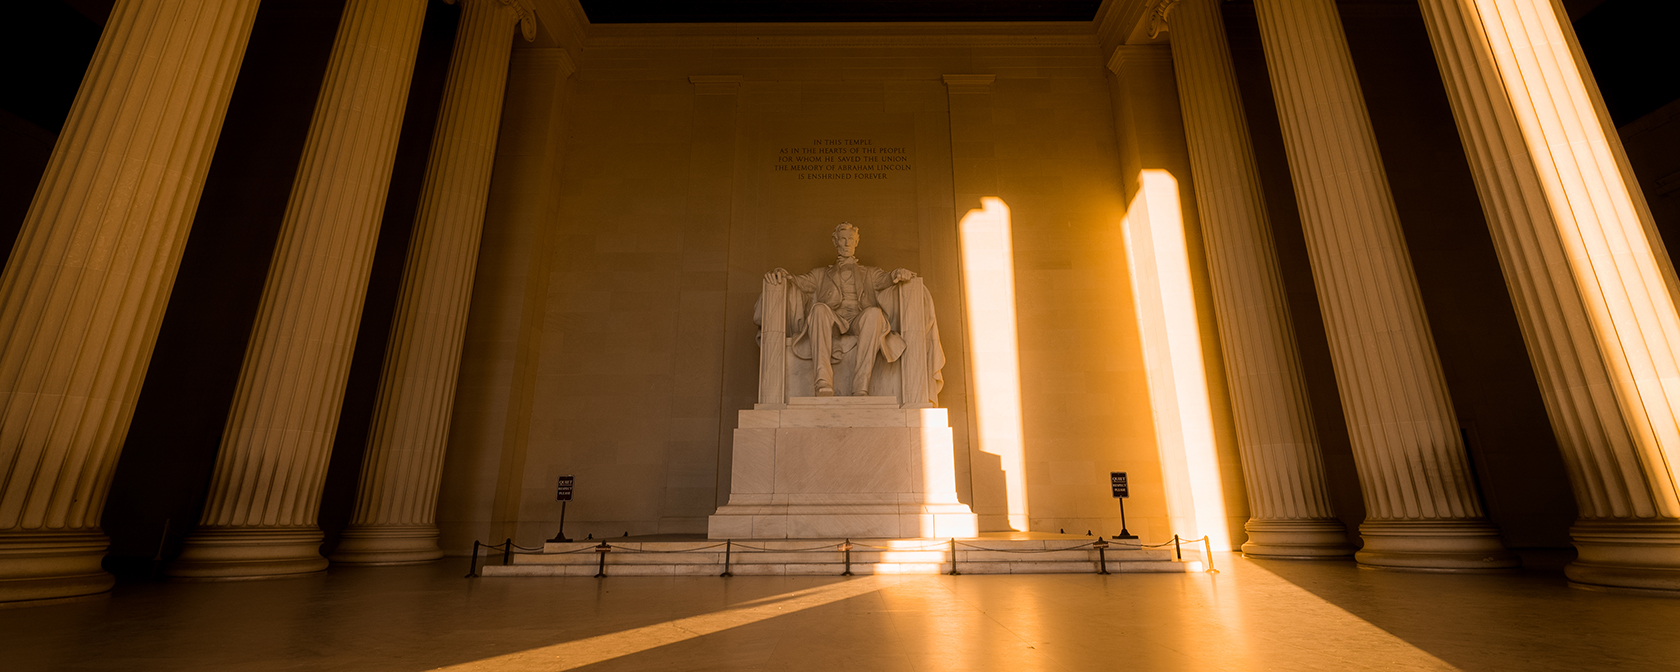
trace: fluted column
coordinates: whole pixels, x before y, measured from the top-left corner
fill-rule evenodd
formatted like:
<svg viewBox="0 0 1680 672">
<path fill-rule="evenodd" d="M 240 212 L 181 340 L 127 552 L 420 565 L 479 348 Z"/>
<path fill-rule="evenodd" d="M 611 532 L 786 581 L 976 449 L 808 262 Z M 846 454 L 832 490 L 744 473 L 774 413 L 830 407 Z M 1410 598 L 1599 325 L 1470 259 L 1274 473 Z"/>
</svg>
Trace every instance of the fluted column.
<svg viewBox="0 0 1680 672">
<path fill-rule="evenodd" d="M 319 571 L 327 562 L 317 551 L 322 535 L 316 524 L 317 509 L 340 408 L 423 21 L 426 0 L 349 0 L 344 10 L 267 279 L 198 530 L 191 535 L 169 575 L 188 578 L 253 578 Z"/>
<path fill-rule="evenodd" d="M 1581 518 L 1571 531 L 1580 556 L 1565 572 L 1576 585 L 1680 591 L 1680 504 L 1674 470 L 1678 431 L 1674 401 L 1663 385 L 1677 377 L 1675 283 L 1668 258 L 1625 161 L 1617 135 L 1580 66 L 1580 49 L 1552 3 L 1520 1 L 1420 0 L 1425 20 L 1557 439 L 1571 477 Z"/>
<path fill-rule="evenodd" d="M 0 280 L 0 602 L 59 598 L 102 592 L 114 583 L 99 565 L 109 541 L 98 527 L 111 476 L 127 431 L 256 12 L 258 0 L 119 0 L 114 6 Z"/>
<path fill-rule="evenodd" d="M 1245 527 L 1249 537 L 1243 548 L 1245 554 L 1266 557 L 1333 557 L 1353 554 L 1343 525 L 1333 514 L 1325 481 L 1321 451 L 1314 428 L 1286 298 L 1217 0 L 1181 0 L 1168 15 L 1172 53 L 1214 299 L 1252 515 Z"/>
<path fill-rule="evenodd" d="M 1363 564 L 1379 568 L 1457 571 L 1509 568 L 1517 564 L 1482 511 L 1400 226 L 1333 0 L 1257 0 L 1256 9 L 1286 147 L 1368 515 L 1360 530 L 1366 544 L 1356 557 Z"/>
<path fill-rule="evenodd" d="M 494 155 L 515 25 L 523 20 L 526 39 L 534 37 L 534 15 L 523 0 L 462 0 L 463 8 L 392 329 L 352 519 L 331 559 L 342 564 L 386 564 L 423 561 L 441 557 L 435 520 L 437 497 Z"/>
</svg>

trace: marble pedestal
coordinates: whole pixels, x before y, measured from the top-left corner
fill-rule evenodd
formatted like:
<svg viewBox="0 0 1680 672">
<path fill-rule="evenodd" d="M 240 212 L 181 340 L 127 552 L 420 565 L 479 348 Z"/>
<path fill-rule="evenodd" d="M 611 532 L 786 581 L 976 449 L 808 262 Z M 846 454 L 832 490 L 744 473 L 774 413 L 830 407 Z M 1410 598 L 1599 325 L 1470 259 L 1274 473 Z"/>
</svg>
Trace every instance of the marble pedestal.
<svg viewBox="0 0 1680 672">
<path fill-rule="evenodd" d="M 708 537 L 715 539 L 856 538 L 964 538 L 978 535 L 976 515 L 956 495 L 952 433 L 945 408 L 902 408 L 895 397 L 792 397 L 786 405 L 760 404 L 753 410 L 741 411 L 735 432 L 730 500 L 709 518 Z"/>
</svg>

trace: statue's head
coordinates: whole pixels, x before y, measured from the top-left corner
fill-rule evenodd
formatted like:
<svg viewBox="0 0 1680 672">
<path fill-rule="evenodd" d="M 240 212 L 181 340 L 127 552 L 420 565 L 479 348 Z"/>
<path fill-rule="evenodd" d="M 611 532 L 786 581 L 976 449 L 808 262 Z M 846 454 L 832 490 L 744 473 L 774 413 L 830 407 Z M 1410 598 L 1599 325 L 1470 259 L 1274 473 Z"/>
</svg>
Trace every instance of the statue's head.
<svg viewBox="0 0 1680 672">
<path fill-rule="evenodd" d="M 840 257 L 854 256 L 860 237 L 859 228 L 848 222 L 842 222 L 833 229 L 832 240 Z"/>
</svg>

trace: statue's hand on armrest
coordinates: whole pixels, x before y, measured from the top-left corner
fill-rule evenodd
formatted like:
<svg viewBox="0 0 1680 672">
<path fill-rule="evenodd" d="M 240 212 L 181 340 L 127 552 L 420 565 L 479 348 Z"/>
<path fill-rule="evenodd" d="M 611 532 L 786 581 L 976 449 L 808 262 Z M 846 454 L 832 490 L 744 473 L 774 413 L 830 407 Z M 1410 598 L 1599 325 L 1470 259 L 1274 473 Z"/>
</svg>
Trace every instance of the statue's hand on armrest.
<svg viewBox="0 0 1680 672">
<path fill-rule="evenodd" d="M 916 273 L 907 269 L 900 268 L 891 272 L 891 279 L 895 284 L 905 282 L 916 277 Z"/>
<path fill-rule="evenodd" d="M 782 268 L 777 268 L 765 275 L 765 281 L 773 285 L 779 285 L 784 283 L 792 276 L 787 270 Z"/>
</svg>

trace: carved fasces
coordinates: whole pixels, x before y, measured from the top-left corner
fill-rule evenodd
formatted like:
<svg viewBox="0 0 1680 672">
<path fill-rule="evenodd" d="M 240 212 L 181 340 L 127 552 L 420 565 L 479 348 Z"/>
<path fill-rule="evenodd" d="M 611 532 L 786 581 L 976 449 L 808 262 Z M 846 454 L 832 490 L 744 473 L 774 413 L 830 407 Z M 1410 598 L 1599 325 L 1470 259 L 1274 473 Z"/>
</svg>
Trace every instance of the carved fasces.
<svg viewBox="0 0 1680 672">
<path fill-rule="evenodd" d="M 755 317 L 761 328 L 759 340 L 761 351 L 758 404 L 787 404 L 786 390 L 788 347 L 787 331 L 788 327 L 787 294 L 790 288 L 785 279 L 785 271 L 778 269 L 784 277 L 773 279 L 774 273 L 766 277 L 759 302 L 755 309 Z"/>
<path fill-rule="evenodd" d="M 927 332 L 931 324 L 932 309 L 922 279 L 917 277 L 897 285 L 896 290 L 899 294 L 899 314 L 896 326 L 905 344 L 904 352 L 900 355 L 901 379 L 902 386 L 900 400 L 904 404 L 930 404 L 936 401 L 937 392 L 932 390 L 932 383 L 937 371 L 930 371 Z"/>
</svg>

